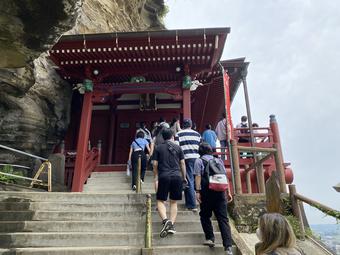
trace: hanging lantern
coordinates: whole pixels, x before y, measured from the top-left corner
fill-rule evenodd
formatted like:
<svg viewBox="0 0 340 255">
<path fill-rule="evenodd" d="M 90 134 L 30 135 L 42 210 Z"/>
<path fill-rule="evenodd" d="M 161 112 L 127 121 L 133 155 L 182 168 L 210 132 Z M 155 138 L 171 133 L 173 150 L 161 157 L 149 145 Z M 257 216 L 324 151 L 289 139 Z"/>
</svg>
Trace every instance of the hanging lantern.
<svg viewBox="0 0 340 255">
<path fill-rule="evenodd" d="M 192 82 L 191 77 L 188 75 L 187 75 L 183 77 L 183 80 L 182 85 L 183 89 L 190 89 Z"/>
<path fill-rule="evenodd" d="M 130 82 L 133 83 L 145 83 L 146 81 L 145 77 L 141 76 L 134 76 L 136 77 L 131 77 Z"/>
<path fill-rule="evenodd" d="M 86 79 L 84 79 L 83 84 L 83 85 L 85 92 L 92 92 L 93 90 L 93 84 L 92 80 Z"/>
</svg>

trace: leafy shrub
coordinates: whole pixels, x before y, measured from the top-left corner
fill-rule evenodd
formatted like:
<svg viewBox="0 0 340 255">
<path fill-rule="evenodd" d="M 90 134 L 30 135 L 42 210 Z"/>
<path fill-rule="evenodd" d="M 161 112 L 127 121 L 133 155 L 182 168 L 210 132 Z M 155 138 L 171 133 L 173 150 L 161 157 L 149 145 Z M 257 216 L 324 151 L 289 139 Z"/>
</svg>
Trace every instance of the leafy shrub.
<svg viewBox="0 0 340 255">
<path fill-rule="evenodd" d="M 7 183 L 11 183 L 18 184 L 22 183 L 23 180 L 10 176 L 0 174 L 0 181 Z M 23 175 L 21 171 L 15 171 L 11 165 L 5 165 L 1 170 L 0 168 L 0 172 L 16 175 L 20 176 L 24 176 Z"/>
</svg>

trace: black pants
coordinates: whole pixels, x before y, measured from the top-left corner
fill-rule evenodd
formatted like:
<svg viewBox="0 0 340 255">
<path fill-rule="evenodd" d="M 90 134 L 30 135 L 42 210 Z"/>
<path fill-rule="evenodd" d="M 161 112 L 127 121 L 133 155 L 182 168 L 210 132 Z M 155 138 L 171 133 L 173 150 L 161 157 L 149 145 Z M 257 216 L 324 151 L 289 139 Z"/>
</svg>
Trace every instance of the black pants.
<svg viewBox="0 0 340 255">
<path fill-rule="evenodd" d="M 137 151 L 133 152 L 131 157 L 132 171 L 132 184 L 131 182 L 132 188 L 135 184 L 136 186 L 137 178 L 138 162 L 139 154 L 141 157 L 141 180 L 144 181 L 144 179 L 146 168 L 146 156 L 144 152 L 145 151 Z"/>
<path fill-rule="evenodd" d="M 218 192 L 206 189 L 201 191 L 201 198 L 202 202 L 200 205 L 200 218 L 202 227 L 205 234 L 206 240 L 211 240 L 215 241 L 213 230 L 212 221 L 211 223 L 212 212 L 214 212 L 216 219 L 217 219 L 223 242 L 223 246 L 226 247 L 232 246 L 231 232 L 227 215 L 227 203 L 225 195 L 225 192 Z"/>
</svg>

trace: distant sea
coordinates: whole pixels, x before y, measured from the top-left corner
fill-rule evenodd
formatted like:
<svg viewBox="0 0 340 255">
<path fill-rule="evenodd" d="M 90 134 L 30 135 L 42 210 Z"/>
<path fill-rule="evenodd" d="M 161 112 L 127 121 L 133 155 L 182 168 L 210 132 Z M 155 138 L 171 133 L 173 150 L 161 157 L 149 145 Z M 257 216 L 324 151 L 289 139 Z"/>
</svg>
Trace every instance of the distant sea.
<svg viewBox="0 0 340 255">
<path fill-rule="evenodd" d="M 312 230 L 315 235 L 316 236 L 320 238 L 323 243 L 324 243 L 338 255 L 340 255 L 340 224 L 319 224 L 317 225 L 311 225 Z"/>
</svg>

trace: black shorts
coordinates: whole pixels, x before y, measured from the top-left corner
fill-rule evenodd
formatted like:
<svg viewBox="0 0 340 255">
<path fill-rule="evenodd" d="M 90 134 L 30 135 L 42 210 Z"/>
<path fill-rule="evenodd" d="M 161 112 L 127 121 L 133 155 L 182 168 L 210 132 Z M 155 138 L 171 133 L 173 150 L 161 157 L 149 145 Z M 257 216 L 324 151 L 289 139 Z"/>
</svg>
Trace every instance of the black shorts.
<svg viewBox="0 0 340 255">
<path fill-rule="evenodd" d="M 179 176 L 163 176 L 159 178 L 158 183 L 158 189 L 156 194 L 156 198 L 157 200 L 166 201 L 168 197 L 169 192 L 170 194 L 170 200 L 182 200 L 182 189 L 183 191 L 182 184 L 183 186 L 182 178 Z"/>
</svg>

